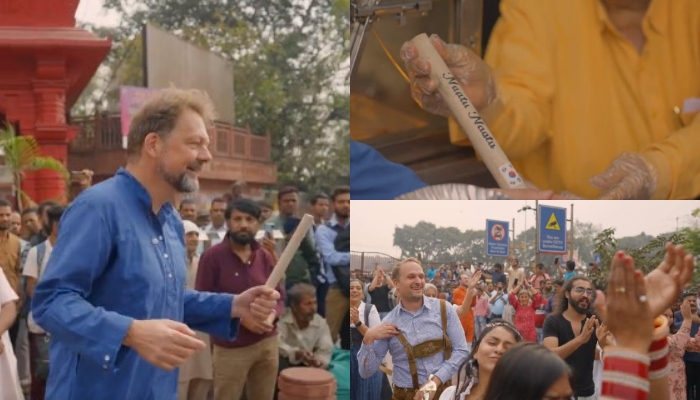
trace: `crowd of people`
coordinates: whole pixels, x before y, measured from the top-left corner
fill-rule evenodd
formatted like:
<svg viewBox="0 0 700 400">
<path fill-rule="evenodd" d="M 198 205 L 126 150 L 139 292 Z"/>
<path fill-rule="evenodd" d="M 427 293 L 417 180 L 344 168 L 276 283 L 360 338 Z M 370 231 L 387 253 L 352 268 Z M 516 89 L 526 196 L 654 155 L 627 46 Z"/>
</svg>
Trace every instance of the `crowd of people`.
<svg viewBox="0 0 700 400">
<path fill-rule="evenodd" d="M 352 385 L 357 400 L 400 400 L 419 399 L 464 400 L 619 399 L 700 400 L 700 377 L 697 359 L 700 355 L 698 295 L 687 287 L 694 270 L 694 260 L 682 247 L 668 244 L 664 263 L 645 277 L 634 268 L 634 260 L 620 252 L 614 260 L 605 293 L 592 283 L 591 275 L 601 273 L 597 266 L 582 274 L 572 261 L 547 267 L 540 263 L 527 274 L 514 256 L 488 270 L 482 265 L 458 264 L 424 267 L 419 260 L 411 258 L 400 261 L 391 269 L 391 280 L 385 279 L 381 265 L 363 282 L 361 271 L 354 271 L 350 306 L 358 310 L 356 319 L 364 329 L 354 329 Z M 386 287 L 376 305 L 373 293 L 381 282 Z M 447 304 L 445 316 L 441 316 L 442 304 Z"/>
<path fill-rule="evenodd" d="M 322 369 L 335 379 L 338 399 L 349 399 L 348 343 L 340 339 L 342 326 L 351 318 L 348 305 L 350 188 L 339 185 L 329 194 L 315 194 L 304 204 L 296 186 L 281 186 L 276 193 L 277 212 L 271 202 L 249 199 L 238 181 L 230 192 L 201 205 L 193 196 L 198 190 L 197 172 L 210 160 L 204 123 L 209 120 L 209 101 L 198 92 L 170 89 L 147 104 L 136 116 L 131 126 L 127 165 L 112 178 L 73 194 L 69 205 L 46 202 L 18 213 L 9 202 L 0 199 L 0 400 L 62 398 L 189 399 L 193 400 L 224 399 L 272 400 L 278 398 L 277 377 L 283 371 L 292 367 Z M 295 252 L 283 278 L 274 290 L 265 286 L 279 258 L 307 212 L 315 221 Z M 197 212 L 208 207 L 206 216 Z"/>
</svg>

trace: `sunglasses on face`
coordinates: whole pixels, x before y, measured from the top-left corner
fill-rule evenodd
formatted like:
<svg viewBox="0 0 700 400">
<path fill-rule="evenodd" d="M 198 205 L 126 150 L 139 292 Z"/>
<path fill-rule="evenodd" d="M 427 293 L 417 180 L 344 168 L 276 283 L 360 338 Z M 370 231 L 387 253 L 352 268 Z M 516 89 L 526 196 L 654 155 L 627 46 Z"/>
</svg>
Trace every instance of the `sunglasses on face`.
<svg viewBox="0 0 700 400">
<path fill-rule="evenodd" d="M 583 294 L 584 292 L 588 295 L 590 296 L 594 296 L 595 292 L 591 289 L 586 289 L 582 287 L 577 287 L 573 289 L 573 292 L 579 294 Z"/>
</svg>

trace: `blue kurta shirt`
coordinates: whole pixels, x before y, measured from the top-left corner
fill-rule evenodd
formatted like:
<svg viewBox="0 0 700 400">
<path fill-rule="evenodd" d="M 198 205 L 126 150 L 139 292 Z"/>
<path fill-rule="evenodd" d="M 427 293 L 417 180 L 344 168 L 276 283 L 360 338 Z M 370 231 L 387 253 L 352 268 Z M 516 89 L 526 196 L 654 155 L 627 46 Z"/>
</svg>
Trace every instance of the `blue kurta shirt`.
<svg viewBox="0 0 700 400">
<path fill-rule="evenodd" d="M 121 168 L 116 176 L 83 192 L 66 211 L 60 223 L 58 238 L 44 273 L 37 285 L 32 306 L 35 321 L 51 334 L 50 373 L 47 385 L 47 399 L 113 399 L 176 400 L 178 370 L 167 372 L 148 363 L 132 349 L 121 344 L 133 320 L 168 319 L 185 323 L 194 329 L 222 337 L 233 338 L 238 330 L 238 319 L 231 320 L 232 295 L 201 293 L 186 289 L 186 254 L 183 225 L 178 214 L 169 203 L 164 204 L 157 216 L 153 213 L 151 199 L 145 188 L 129 173 Z"/>
<path fill-rule="evenodd" d="M 412 170 L 405 166 L 388 161 L 374 149 L 362 143 L 351 141 L 350 146 L 350 161 L 351 165 L 350 176 L 351 195 L 353 200 L 391 200 L 402 195 L 427 186 Z"/>
</svg>

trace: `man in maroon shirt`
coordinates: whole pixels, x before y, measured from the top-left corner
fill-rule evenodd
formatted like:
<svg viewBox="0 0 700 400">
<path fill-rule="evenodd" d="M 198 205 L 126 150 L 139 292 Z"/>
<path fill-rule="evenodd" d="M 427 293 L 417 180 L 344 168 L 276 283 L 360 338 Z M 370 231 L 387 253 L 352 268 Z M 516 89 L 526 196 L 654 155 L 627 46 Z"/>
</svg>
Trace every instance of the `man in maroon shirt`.
<svg viewBox="0 0 700 400">
<path fill-rule="evenodd" d="M 213 336 L 214 400 L 240 400 L 245 385 L 247 399 L 266 400 L 273 399 L 279 361 L 277 332 L 275 328 L 276 317 L 284 314 L 284 294 L 282 285 L 277 285 L 281 295 L 274 313 L 263 323 L 242 319 L 239 334 L 233 342 Z M 270 254 L 259 245 L 255 238 L 259 227 L 260 207 L 253 201 L 242 199 L 230 204 L 224 213 L 228 231 L 223 241 L 207 250 L 201 257 L 195 286 L 197 290 L 222 293 L 238 294 L 253 286 L 264 285 L 272 271 L 275 264 Z"/>
</svg>

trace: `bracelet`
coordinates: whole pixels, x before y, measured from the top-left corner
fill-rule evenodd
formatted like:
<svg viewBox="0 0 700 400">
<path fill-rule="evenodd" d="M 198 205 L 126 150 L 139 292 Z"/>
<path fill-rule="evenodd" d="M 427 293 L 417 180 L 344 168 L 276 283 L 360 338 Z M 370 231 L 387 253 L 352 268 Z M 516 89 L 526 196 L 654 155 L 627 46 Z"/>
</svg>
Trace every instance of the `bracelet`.
<svg viewBox="0 0 700 400">
<path fill-rule="evenodd" d="M 604 360 L 604 371 L 611 371 L 617 373 L 624 374 L 644 379 L 648 379 L 649 367 L 643 363 L 639 362 L 639 361 L 626 358 L 616 357 L 606 357 Z"/>
<path fill-rule="evenodd" d="M 624 385 L 620 385 L 616 383 L 611 383 L 604 380 L 602 383 L 601 395 L 601 399 L 608 400 L 606 399 L 615 400 L 647 400 L 648 396 L 648 390 L 640 390 L 630 387 Z"/>
<path fill-rule="evenodd" d="M 650 346 L 649 351 L 649 356 L 651 361 L 649 371 L 649 379 L 658 379 L 668 375 L 670 371 L 668 360 L 668 341 L 667 336 L 669 332 L 669 321 L 664 316 L 660 316 L 654 321 L 655 325 L 653 336 L 653 341 Z"/>
<path fill-rule="evenodd" d="M 607 351 L 603 361 L 604 370 L 603 375 L 601 398 L 606 399 L 627 399 L 646 400 L 650 389 L 650 385 L 648 379 L 650 362 L 649 357 L 620 349 L 612 349 Z"/>
</svg>

